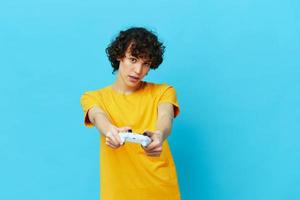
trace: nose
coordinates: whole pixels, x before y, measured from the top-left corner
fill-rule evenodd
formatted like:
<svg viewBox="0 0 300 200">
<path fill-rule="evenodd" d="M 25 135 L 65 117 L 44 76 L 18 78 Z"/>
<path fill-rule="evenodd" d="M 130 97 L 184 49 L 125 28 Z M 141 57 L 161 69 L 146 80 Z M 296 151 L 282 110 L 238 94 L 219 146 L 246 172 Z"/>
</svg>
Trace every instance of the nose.
<svg viewBox="0 0 300 200">
<path fill-rule="evenodd" d="M 134 70 L 136 74 L 141 74 L 142 72 L 142 64 L 138 63 L 136 63 Z"/>
</svg>

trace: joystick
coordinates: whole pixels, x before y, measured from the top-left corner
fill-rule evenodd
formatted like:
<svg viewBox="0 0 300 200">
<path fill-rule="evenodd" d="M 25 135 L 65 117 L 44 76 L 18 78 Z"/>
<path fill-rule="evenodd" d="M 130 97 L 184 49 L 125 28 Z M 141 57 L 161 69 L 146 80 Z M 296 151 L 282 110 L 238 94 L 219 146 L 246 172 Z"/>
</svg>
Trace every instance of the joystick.
<svg viewBox="0 0 300 200">
<path fill-rule="evenodd" d="M 126 141 L 135 143 L 139 143 L 140 144 L 144 147 L 145 147 L 150 144 L 152 140 L 151 139 L 150 137 L 136 133 L 128 132 L 121 132 L 119 133 L 122 143 L 124 143 Z"/>
</svg>

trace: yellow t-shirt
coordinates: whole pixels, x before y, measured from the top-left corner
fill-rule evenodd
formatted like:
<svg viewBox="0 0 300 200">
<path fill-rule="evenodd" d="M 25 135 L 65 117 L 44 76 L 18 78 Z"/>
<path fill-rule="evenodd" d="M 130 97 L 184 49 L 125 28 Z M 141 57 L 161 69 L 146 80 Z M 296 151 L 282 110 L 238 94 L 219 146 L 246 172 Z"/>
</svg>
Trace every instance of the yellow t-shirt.
<svg viewBox="0 0 300 200">
<path fill-rule="evenodd" d="M 100 139 L 100 200 L 180 200 L 180 193 L 177 178 L 175 165 L 173 159 L 167 140 L 164 140 L 162 154 L 158 157 L 147 156 L 141 146 L 138 144 L 128 142 L 124 145 L 117 149 L 113 149 L 105 144 L 105 138 L 101 134 Z M 87 111 L 94 106 L 99 106 L 107 115 L 112 123 L 117 127 L 130 126 L 135 133 L 143 133 L 145 130 L 154 131 L 156 127 L 157 114 L 157 110 L 159 103 L 168 102 L 174 105 L 174 110 L 175 118 L 179 113 L 179 107 L 175 89 L 171 86 L 167 84 L 156 84 L 147 82 L 143 82 L 143 87 L 139 90 L 128 95 L 122 94 L 114 90 L 110 86 L 97 90 L 85 92 L 81 97 L 80 102 L 84 112 L 84 124 L 88 127 L 93 127 L 88 118 Z"/>
</svg>

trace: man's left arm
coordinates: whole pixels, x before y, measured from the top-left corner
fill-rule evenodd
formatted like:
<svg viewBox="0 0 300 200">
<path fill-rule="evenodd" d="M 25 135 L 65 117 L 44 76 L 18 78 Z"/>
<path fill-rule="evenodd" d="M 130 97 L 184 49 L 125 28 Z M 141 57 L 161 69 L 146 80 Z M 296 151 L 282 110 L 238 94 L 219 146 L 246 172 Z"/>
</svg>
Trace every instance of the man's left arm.
<svg viewBox="0 0 300 200">
<path fill-rule="evenodd" d="M 162 150 L 162 145 L 165 139 L 167 138 L 171 131 L 173 119 L 174 119 L 174 108 L 173 104 L 169 103 L 160 103 L 158 107 L 158 113 L 156 125 L 156 130 L 154 131 L 146 131 L 146 133 L 150 138 L 151 136 L 152 141 L 145 149 L 147 155 L 152 156 L 159 156 Z"/>
<path fill-rule="evenodd" d="M 172 124 L 174 117 L 174 109 L 173 104 L 169 103 L 160 103 L 158 107 L 158 114 L 156 126 L 156 130 L 159 131 L 162 136 L 163 141 L 166 139 L 171 132 Z"/>
</svg>

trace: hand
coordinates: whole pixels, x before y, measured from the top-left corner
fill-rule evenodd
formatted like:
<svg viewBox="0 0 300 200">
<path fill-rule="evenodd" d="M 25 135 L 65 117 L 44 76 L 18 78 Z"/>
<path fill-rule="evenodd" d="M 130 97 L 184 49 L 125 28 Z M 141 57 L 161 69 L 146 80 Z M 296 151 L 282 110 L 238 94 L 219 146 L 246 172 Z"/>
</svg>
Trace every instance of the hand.
<svg viewBox="0 0 300 200">
<path fill-rule="evenodd" d="M 152 141 L 148 146 L 144 147 L 143 148 L 148 156 L 154 156 L 159 157 L 162 151 L 163 138 L 163 134 L 162 131 L 158 130 L 156 131 L 152 131 L 154 132 L 149 131 L 145 131 L 144 134 L 145 135 L 149 136 L 152 140 Z"/>
<path fill-rule="evenodd" d="M 119 128 L 115 126 L 112 125 L 109 130 L 105 135 L 106 139 L 106 145 L 107 145 L 112 148 L 115 149 L 119 148 L 123 144 L 119 135 L 119 132 L 128 131 L 132 130 L 131 129 L 130 127 L 123 127 Z"/>
</svg>

